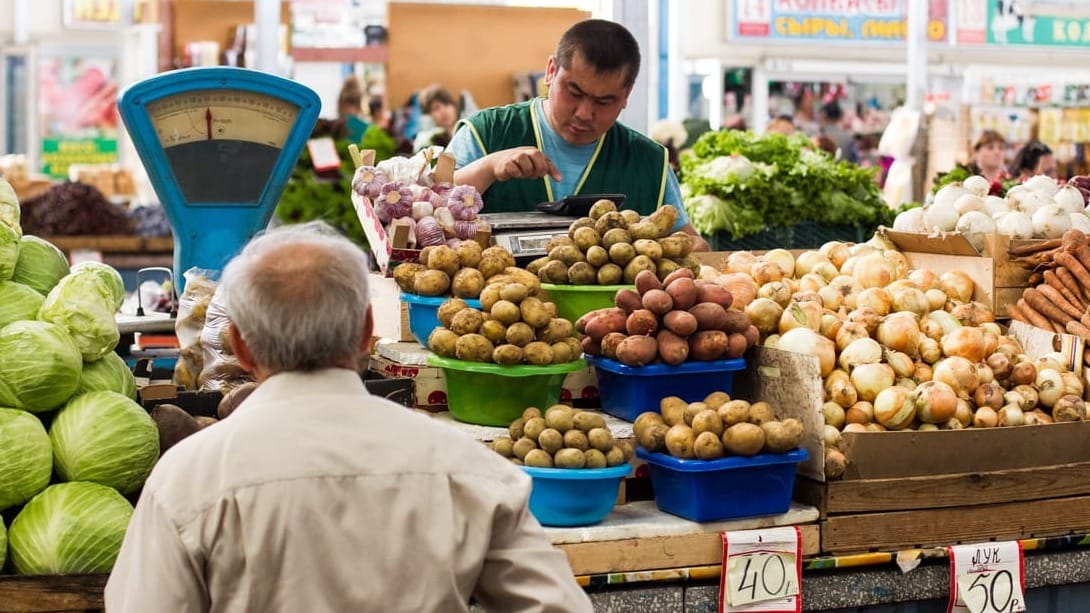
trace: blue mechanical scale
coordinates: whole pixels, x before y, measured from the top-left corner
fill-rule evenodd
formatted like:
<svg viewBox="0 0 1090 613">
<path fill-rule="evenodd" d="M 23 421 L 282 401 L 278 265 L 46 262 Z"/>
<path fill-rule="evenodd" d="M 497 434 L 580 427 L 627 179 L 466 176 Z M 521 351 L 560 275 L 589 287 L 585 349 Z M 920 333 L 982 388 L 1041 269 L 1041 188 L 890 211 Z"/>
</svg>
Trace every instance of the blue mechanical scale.
<svg viewBox="0 0 1090 613">
<path fill-rule="evenodd" d="M 184 288 L 184 272 L 195 267 L 219 272 L 253 235 L 267 226 L 295 164 L 312 131 L 321 109 L 320 97 L 310 88 L 280 76 L 249 69 L 228 67 L 198 67 L 167 72 L 133 84 L 120 95 L 119 112 L 172 227 L 174 238 L 173 274 L 179 295 Z"/>
</svg>

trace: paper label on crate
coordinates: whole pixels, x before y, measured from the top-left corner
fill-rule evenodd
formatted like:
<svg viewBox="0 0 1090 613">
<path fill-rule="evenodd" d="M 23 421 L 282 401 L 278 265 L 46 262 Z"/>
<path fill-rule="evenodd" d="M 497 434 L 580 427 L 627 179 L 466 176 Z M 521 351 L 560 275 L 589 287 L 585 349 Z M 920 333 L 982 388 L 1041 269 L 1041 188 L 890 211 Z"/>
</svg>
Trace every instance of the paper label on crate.
<svg viewBox="0 0 1090 613">
<path fill-rule="evenodd" d="M 383 225 L 376 214 L 371 201 L 352 189 L 351 199 L 374 258 L 377 267 L 384 276 L 387 272 L 393 247 Z"/>
<path fill-rule="evenodd" d="M 801 533 L 796 526 L 765 529 L 722 532 L 723 552 L 719 602 L 719 613 L 798 613 L 802 611 L 801 586 Z"/>
<path fill-rule="evenodd" d="M 947 613 L 1013 613 L 1026 611 L 1024 592 L 1024 559 L 1022 545 L 1017 541 L 1007 541 L 953 546 L 949 547 L 950 569 L 950 599 Z"/>
</svg>

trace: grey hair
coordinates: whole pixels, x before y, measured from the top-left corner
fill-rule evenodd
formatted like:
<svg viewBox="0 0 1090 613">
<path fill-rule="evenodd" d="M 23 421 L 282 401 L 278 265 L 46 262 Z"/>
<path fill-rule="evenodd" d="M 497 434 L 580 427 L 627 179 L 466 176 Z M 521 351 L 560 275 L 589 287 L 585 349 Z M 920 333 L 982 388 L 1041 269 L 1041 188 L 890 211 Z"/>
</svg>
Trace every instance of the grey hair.
<svg viewBox="0 0 1090 613">
<path fill-rule="evenodd" d="M 256 364 L 273 372 L 309 370 L 338 366 L 357 361 L 363 339 L 369 303 L 368 277 L 369 263 L 367 254 L 325 222 L 317 221 L 272 228 L 251 241 L 223 270 L 220 290 L 224 295 L 228 315 L 249 349 Z"/>
</svg>

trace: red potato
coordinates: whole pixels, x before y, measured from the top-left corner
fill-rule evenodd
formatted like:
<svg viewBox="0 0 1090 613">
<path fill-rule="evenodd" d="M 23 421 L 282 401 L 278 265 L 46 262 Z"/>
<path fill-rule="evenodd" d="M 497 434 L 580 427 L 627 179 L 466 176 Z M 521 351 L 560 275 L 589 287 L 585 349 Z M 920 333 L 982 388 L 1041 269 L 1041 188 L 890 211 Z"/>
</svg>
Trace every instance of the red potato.
<svg viewBox="0 0 1090 613">
<path fill-rule="evenodd" d="M 733 296 L 729 290 L 711 281 L 696 282 L 696 289 L 697 293 L 696 298 L 696 303 L 707 302 L 712 302 L 720 305 L 725 309 L 729 309 L 733 301 Z"/>
<path fill-rule="evenodd" d="M 596 311 L 597 315 L 588 321 L 585 326 L 585 333 L 596 341 L 600 341 L 608 332 L 624 332 L 626 329 L 627 314 L 622 310 L 618 308 L 607 308 Z"/>
<path fill-rule="evenodd" d="M 696 303 L 697 291 L 696 283 L 690 278 L 681 277 L 665 285 L 665 292 L 669 294 L 673 301 L 673 309 L 686 310 L 690 308 Z"/>
<path fill-rule="evenodd" d="M 721 328 L 729 334 L 736 333 L 743 333 L 751 324 L 750 318 L 744 312 L 730 309 L 726 309 L 726 316 L 725 325 Z"/>
<path fill-rule="evenodd" d="M 628 335 L 650 335 L 655 333 L 658 329 L 658 319 L 656 314 L 646 309 L 638 309 L 630 314 L 626 321 L 626 331 Z"/>
<path fill-rule="evenodd" d="M 758 344 L 760 340 L 760 332 L 756 326 L 751 324 L 743 333 L 748 346 L 753 346 Z"/>
<path fill-rule="evenodd" d="M 659 289 L 652 289 L 643 294 L 642 301 L 643 308 L 648 310 L 657 315 L 665 314 L 674 308 L 672 299 L 666 291 Z"/>
<path fill-rule="evenodd" d="M 689 354 L 694 360 L 716 360 L 722 358 L 728 346 L 728 335 L 721 330 L 701 330 L 689 337 L 688 341 L 690 349 Z"/>
<path fill-rule="evenodd" d="M 616 306 L 627 313 L 631 313 L 637 309 L 643 308 L 642 302 L 640 294 L 636 290 L 626 288 L 617 291 L 614 300 Z"/>
<path fill-rule="evenodd" d="M 654 361 L 658 356 L 658 348 L 656 339 L 652 337 L 640 335 L 641 336 L 630 336 L 621 341 L 617 348 L 617 360 L 624 364 L 637 367 L 646 365 Z"/>
<path fill-rule="evenodd" d="M 683 310 L 674 310 L 664 315 L 663 320 L 663 326 L 677 335 L 682 337 L 686 337 L 697 331 L 698 325 L 696 317 L 687 311 Z"/>
<path fill-rule="evenodd" d="M 588 336 L 585 335 L 580 338 L 580 342 L 583 352 L 589 355 L 602 355 L 602 348 L 600 342 Z"/>
<path fill-rule="evenodd" d="M 749 345 L 747 340 L 743 333 L 730 333 L 727 339 L 727 347 L 723 356 L 731 359 L 742 357 Z"/>
<path fill-rule="evenodd" d="M 696 318 L 698 323 L 698 330 L 723 330 L 727 322 L 727 313 L 725 308 L 718 304 L 713 302 L 700 302 L 687 311 Z"/>
<path fill-rule="evenodd" d="M 676 280 L 681 278 L 694 279 L 693 271 L 688 268 L 682 267 L 672 272 L 662 280 L 663 287 L 668 287 Z"/>
<path fill-rule="evenodd" d="M 642 297 L 648 290 L 655 289 L 662 290 L 662 285 L 654 271 L 648 270 L 643 270 L 638 273 L 634 279 L 636 290 Z"/>
<path fill-rule="evenodd" d="M 690 350 L 688 342 L 683 338 L 667 329 L 663 329 L 658 332 L 656 338 L 659 356 L 664 363 L 671 365 L 678 365 L 686 361 L 689 355 Z"/>
<path fill-rule="evenodd" d="M 620 344 L 628 335 L 618 332 L 610 332 L 601 340 L 601 355 L 613 360 L 617 360 L 617 349 Z"/>
</svg>

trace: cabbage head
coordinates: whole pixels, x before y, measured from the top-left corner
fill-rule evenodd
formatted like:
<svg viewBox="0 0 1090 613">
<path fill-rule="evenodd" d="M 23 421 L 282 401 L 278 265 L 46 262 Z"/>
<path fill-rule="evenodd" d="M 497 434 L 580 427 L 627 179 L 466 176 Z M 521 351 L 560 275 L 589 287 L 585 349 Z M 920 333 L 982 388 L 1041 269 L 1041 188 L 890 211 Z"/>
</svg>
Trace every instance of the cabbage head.
<svg viewBox="0 0 1090 613">
<path fill-rule="evenodd" d="M 7 536 L 4 521 L 2 516 L 0 516 L 0 570 L 2 570 L 6 561 L 7 543 Z"/>
<path fill-rule="evenodd" d="M 112 352 L 97 361 L 84 363 L 80 381 L 74 396 L 93 391 L 111 391 L 119 393 L 129 398 L 136 398 L 136 382 L 132 371 L 126 362 L 116 352 Z"/>
<path fill-rule="evenodd" d="M 0 221 L 0 280 L 10 280 L 13 276 L 18 258 L 20 246 L 20 234 L 14 229 L 5 223 Z"/>
<path fill-rule="evenodd" d="M 108 486 L 128 495 L 140 488 L 152 469 L 159 456 L 159 431 L 148 412 L 132 399 L 118 393 L 109 391 L 96 391 L 75 396 L 55 414 L 49 429 L 49 436 L 52 446 L 55 472 L 62 481 L 88 481 Z"/>
<path fill-rule="evenodd" d="M 75 341 L 84 361 L 94 361 L 113 351 L 121 338 L 115 316 L 120 303 L 116 296 L 117 290 L 111 277 L 96 268 L 82 268 L 78 264 L 51 289 L 44 300 L 36 318 L 64 327 Z M 104 265 L 111 271 L 120 278 L 116 270 Z"/>
<path fill-rule="evenodd" d="M 16 409 L 0 408 L 0 468 L 0 511 L 24 503 L 48 486 L 52 473 L 52 450 L 47 432 L 39 419 L 30 413 Z M 4 551 L 0 545 L 0 555 Z"/>
<path fill-rule="evenodd" d="M 37 318 L 37 314 L 43 301 L 43 295 L 26 285 L 13 281 L 0 281 L 0 328 L 18 320 L 32 320 Z"/>
<path fill-rule="evenodd" d="M 20 246 L 17 260 L 12 279 L 30 287 L 44 296 L 56 285 L 58 281 L 69 273 L 69 266 L 68 261 L 63 252 L 53 244 L 39 237 L 31 235 L 24 235 L 20 240 Z"/>
<path fill-rule="evenodd" d="M 110 300 L 109 304 L 112 310 L 116 312 L 120 307 L 124 299 L 125 292 L 123 279 L 118 271 L 109 265 L 100 262 L 90 261 L 83 261 L 71 267 L 70 274 L 79 275 L 86 275 L 97 280 L 97 285 Z"/>
<path fill-rule="evenodd" d="M 133 513 L 133 506 L 114 489 L 93 483 L 74 482 L 51 485 L 28 502 L 13 520 L 8 532 L 9 550 L 12 566 L 19 575 L 42 575 L 108 573 L 116 561 L 129 523 Z"/>
<path fill-rule="evenodd" d="M 25 320 L 12 323 L 0 329 L 0 406 L 22 409 L 34 413 L 49 411 L 65 403 L 78 386 L 83 364 L 79 349 L 74 340 L 64 328 L 44 321 Z"/>
<path fill-rule="evenodd" d="M 0 225 L 6 225 L 18 235 L 23 234 L 20 223 L 21 217 L 21 211 L 17 195 L 11 185 L 4 179 L 0 176 Z"/>
</svg>

